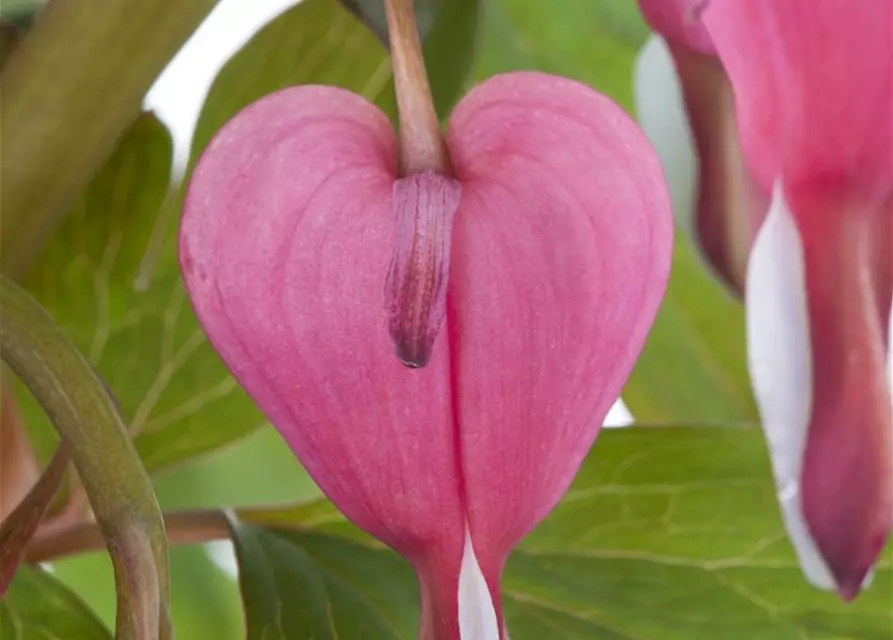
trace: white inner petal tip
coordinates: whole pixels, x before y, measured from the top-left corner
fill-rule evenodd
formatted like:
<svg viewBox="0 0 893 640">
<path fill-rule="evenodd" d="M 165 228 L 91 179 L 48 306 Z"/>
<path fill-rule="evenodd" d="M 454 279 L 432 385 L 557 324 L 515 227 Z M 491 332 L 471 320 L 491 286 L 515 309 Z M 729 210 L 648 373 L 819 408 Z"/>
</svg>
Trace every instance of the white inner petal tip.
<svg viewBox="0 0 893 640">
<path fill-rule="evenodd" d="M 812 400 L 812 366 L 802 244 L 796 224 L 785 199 L 781 182 L 776 182 L 770 210 L 758 234 L 749 259 L 745 297 L 747 322 L 748 361 L 753 387 L 769 449 L 784 521 L 806 579 L 818 588 L 830 590 L 835 588 L 835 581 L 810 534 L 804 517 L 800 496 L 800 481 Z"/>
<path fill-rule="evenodd" d="M 833 591 L 836 587 L 836 582 L 809 533 L 806 522 L 803 516 L 798 487 L 788 486 L 778 494 L 784 522 L 798 558 L 803 574 L 807 581 L 815 587 L 827 591 Z"/>
<path fill-rule="evenodd" d="M 458 605 L 460 640 L 500 640 L 497 616 L 489 588 L 485 580 L 475 554 L 470 534 L 466 532 L 465 546 L 460 571 L 458 591 Z"/>
</svg>

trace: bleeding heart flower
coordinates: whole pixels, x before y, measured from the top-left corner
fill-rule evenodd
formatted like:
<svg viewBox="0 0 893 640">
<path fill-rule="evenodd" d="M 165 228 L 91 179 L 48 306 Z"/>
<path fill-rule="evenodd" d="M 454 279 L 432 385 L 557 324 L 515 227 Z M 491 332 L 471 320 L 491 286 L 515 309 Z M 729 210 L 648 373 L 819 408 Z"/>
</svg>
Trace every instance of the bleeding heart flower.
<svg viewBox="0 0 893 640">
<path fill-rule="evenodd" d="M 709 0 L 639 0 L 643 16 L 663 40 L 672 60 L 687 115 L 681 126 L 688 130 L 681 135 L 671 132 L 683 145 L 690 133 L 695 149 L 697 196 L 695 206 L 691 207 L 688 202 L 676 202 L 675 213 L 681 226 L 692 233 L 693 239 L 708 263 L 736 293 L 743 293 L 747 261 L 751 241 L 765 216 L 769 196 L 755 183 L 744 165 L 736 123 L 731 86 L 700 15 Z M 640 116 L 646 131 L 660 151 L 660 139 L 667 137 L 667 96 L 643 95 L 655 91 L 655 76 L 661 70 L 637 81 L 639 111 L 649 110 Z M 675 157 L 664 159 L 665 168 L 679 165 L 679 142 L 674 142 L 667 152 Z M 660 111 L 658 127 L 649 127 L 650 110 Z M 651 46 L 650 55 L 661 54 Z M 647 71 L 640 65 L 638 74 Z"/>
<path fill-rule="evenodd" d="M 733 86 L 740 137 L 749 169 L 772 200 L 749 257 L 746 288 L 749 359 L 754 388 L 770 448 L 787 526 L 808 579 L 824 588 L 835 588 L 845 600 L 857 596 L 893 527 L 893 400 L 891 396 L 891 300 L 893 296 L 893 3 L 888 1 L 812 0 L 711 0 L 702 17 Z"/>
<path fill-rule="evenodd" d="M 198 163 L 188 193 L 181 230 L 181 266 L 194 307 L 209 338 L 235 376 L 259 404 L 324 491 L 352 521 L 402 554 L 414 565 L 422 586 L 421 638 L 493 640 L 504 636 L 498 581 L 508 553 L 564 494 L 636 359 L 664 291 L 670 263 L 673 226 L 660 165 L 643 135 L 618 107 L 591 89 L 569 80 L 532 72 L 493 77 L 470 92 L 451 115 L 446 142 L 455 176 L 423 170 L 399 179 L 395 134 L 384 114 L 362 98 L 336 87 L 304 86 L 275 93 L 246 108 L 220 131 Z M 402 358 L 424 368 L 408 369 L 394 356 L 393 335 Z"/>
</svg>

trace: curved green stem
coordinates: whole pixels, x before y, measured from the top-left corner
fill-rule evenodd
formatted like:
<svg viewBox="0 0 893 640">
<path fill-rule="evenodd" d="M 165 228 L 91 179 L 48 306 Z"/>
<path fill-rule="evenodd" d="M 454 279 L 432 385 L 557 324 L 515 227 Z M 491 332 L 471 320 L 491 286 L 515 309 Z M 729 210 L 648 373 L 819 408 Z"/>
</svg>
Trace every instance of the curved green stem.
<svg viewBox="0 0 893 640">
<path fill-rule="evenodd" d="M 170 637 L 168 549 L 161 513 L 148 476 L 141 463 L 112 400 L 90 365 L 48 315 L 25 291 L 4 276 L 0 282 L 0 345 L 3 359 L 30 389 L 57 429 L 70 442 L 72 459 L 78 471 L 112 558 L 118 597 L 117 638 L 127 640 Z"/>
</svg>

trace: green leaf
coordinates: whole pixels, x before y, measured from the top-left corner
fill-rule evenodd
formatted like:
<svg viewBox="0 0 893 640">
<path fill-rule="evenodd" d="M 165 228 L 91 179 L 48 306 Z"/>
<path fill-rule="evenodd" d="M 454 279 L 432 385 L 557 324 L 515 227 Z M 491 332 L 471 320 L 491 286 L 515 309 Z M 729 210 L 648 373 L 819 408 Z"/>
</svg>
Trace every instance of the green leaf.
<svg viewBox="0 0 893 640">
<path fill-rule="evenodd" d="M 336 0 L 305 0 L 277 18 L 255 35 L 223 68 L 213 83 L 197 123 L 192 148 L 193 161 L 218 130 L 244 107 L 263 96 L 286 87 L 305 84 L 325 84 L 339 86 L 353 91 L 378 104 L 392 119 L 395 113 L 391 67 L 385 50 L 372 34 Z M 464 84 L 472 62 L 474 35 L 477 29 L 480 0 L 453 0 L 444 2 L 424 48 L 429 70 L 429 78 L 438 111 L 442 116 L 455 101 Z"/>
<path fill-rule="evenodd" d="M 631 70 L 637 53 L 650 32 L 641 17 L 635 0 L 566 0 L 560 4 L 531 0 L 494 0 L 486 3 L 480 53 L 474 74 L 479 80 L 506 71 L 533 69 L 561 75 L 581 81 L 608 95 L 631 113 L 633 108 Z"/>
<path fill-rule="evenodd" d="M 0 138 L 0 164 L 3 168 L 3 188 L 0 192 L 0 244 L 0 259 L 4 272 L 16 278 L 24 274 L 61 218 L 113 150 L 121 135 L 139 114 L 142 101 L 150 85 L 215 4 L 215 0 L 69 0 L 55 0 L 49 4 L 0 76 Z"/>
<path fill-rule="evenodd" d="M 233 380 L 203 334 L 192 311 L 179 274 L 176 244 L 177 225 L 176 198 L 168 199 L 172 148 L 169 133 L 155 117 L 146 113 L 135 122 L 115 152 L 84 193 L 44 251 L 24 285 L 52 313 L 114 391 L 144 464 L 151 470 L 221 447 L 265 422 L 254 405 Z M 26 422 L 33 431 L 43 418 L 35 404 L 22 397 Z"/>
<path fill-rule="evenodd" d="M 233 445 L 197 459 L 186 465 L 179 465 L 157 473 L 153 478 L 157 496 L 163 509 L 168 510 L 206 508 L 225 508 L 244 505 L 269 504 L 285 504 L 318 497 L 321 493 L 277 431 L 271 426 L 265 426 Z"/>
<path fill-rule="evenodd" d="M 677 233 L 671 276 L 666 295 L 637 364 L 622 394 L 626 405 L 639 422 L 752 422 L 758 419 L 747 371 L 744 312 L 742 306 L 703 265 L 687 237 Z"/>
<path fill-rule="evenodd" d="M 175 547 L 171 553 L 172 605 L 171 609 L 175 638 L 190 639 L 239 640 L 244 639 L 244 619 L 240 604 L 238 587 L 234 578 L 226 573 L 212 561 L 207 548 L 201 546 Z"/>
<path fill-rule="evenodd" d="M 237 585 L 234 578 L 224 573 L 209 557 L 205 547 L 196 545 L 171 548 L 171 618 L 175 638 L 187 640 L 210 638 L 216 640 L 237 640 L 244 637 L 244 628 Z M 110 626 L 114 625 L 116 612 L 114 578 L 111 564 L 106 553 L 92 552 L 64 558 L 53 563 L 54 576 L 69 589 L 78 594 L 99 620 Z M 7 640 L 1 633 L 0 638 Z"/>
<path fill-rule="evenodd" d="M 873 585 L 853 605 L 844 605 L 832 594 L 816 591 L 805 582 L 788 542 L 776 506 L 774 488 L 761 433 L 751 428 L 633 428 L 604 431 L 563 501 L 510 558 L 504 577 L 503 602 L 513 640 L 565 639 L 746 640 L 888 640 L 893 619 L 889 605 L 893 574 L 889 550 L 879 564 Z M 276 565 L 276 576 L 287 576 L 296 556 L 305 582 L 303 598 L 314 598 L 317 607 L 328 600 L 335 625 L 348 597 L 360 615 L 353 619 L 362 631 L 356 636 L 336 627 L 340 638 L 413 640 L 417 615 L 417 590 L 408 564 L 346 523 L 330 504 L 318 501 L 279 512 L 248 510 L 239 513 L 244 522 L 252 522 L 253 543 L 262 546 L 264 561 Z M 242 556 L 243 571 L 264 584 L 252 586 L 287 602 L 297 585 L 259 573 L 254 556 Z M 289 639 L 311 638 L 314 627 L 300 627 Z M 281 608 L 281 624 L 292 624 L 289 607 Z M 325 585 L 309 593 L 310 583 Z M 375 626 L 385 620 L 390 627 Z"/>
<path fill-rule="evenodd" d="M 399 638 L 415 639 L 418 611 L 415 580 L 408 566 L 400 557 L 337 537 L 283 530 L 268 530 L 235 521 L 232 527 L 240 570 L 240 583 L 245 609 L 249 640 L 334 640 L 379 640 Z"/>
<path fill-rule="evenodd" d="M 452 0 L 443 2 L 435 24 L 424 45 L 424 54 L 435 107 L 441 119 L 445 119 L 459 100 L 470 81 L 470 77 L 478 51 L 484 2 L 480 0 Z M 394 91 L 387 91 L 378 102 L 385 108 L 384 98 L 390 98 Z"/>
<path fill-rule="evenodd" d="M 313 637 L 322 640 L 332 640 L 338 636 L 331 618 L 324 580 L 318 573 L 306 553 L 299 547 L 282 540 L 274 534 L 235 522 L 232 527 L 236 552 L 240 567 L 240 585 L 245 607 L 248 639 Z M 283 616 L 286 604 L 292 615 Z"/>
<path fill-rule="evenodd" d="M 19 571 L 4 599 L 0 603 L 0 637 L 4 640 L 35 640 L 47 638 L 55 638 L 69 640 L 111 640 L 111 634 L 92 614 L 76 595 L 49 574 L 38 568 L 25 566 Z"/>
</svg>

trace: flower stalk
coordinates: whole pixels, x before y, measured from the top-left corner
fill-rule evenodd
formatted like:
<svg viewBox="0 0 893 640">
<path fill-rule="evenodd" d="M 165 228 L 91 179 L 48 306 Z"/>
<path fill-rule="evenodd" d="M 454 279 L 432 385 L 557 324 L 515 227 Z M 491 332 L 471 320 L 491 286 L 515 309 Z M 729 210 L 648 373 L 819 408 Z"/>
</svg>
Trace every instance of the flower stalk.
<svg viewBox="0 0 893 640">
<path fill-rule="evenodd" d="M 429 170 L 447 174 L 451 173 L 448 154 L 434 105 L 427 74 L 412 0 L 385 0 L 385 5 L 391 56 L 398 110 L 400 159 L 400 177 Z"/>
</svg>

